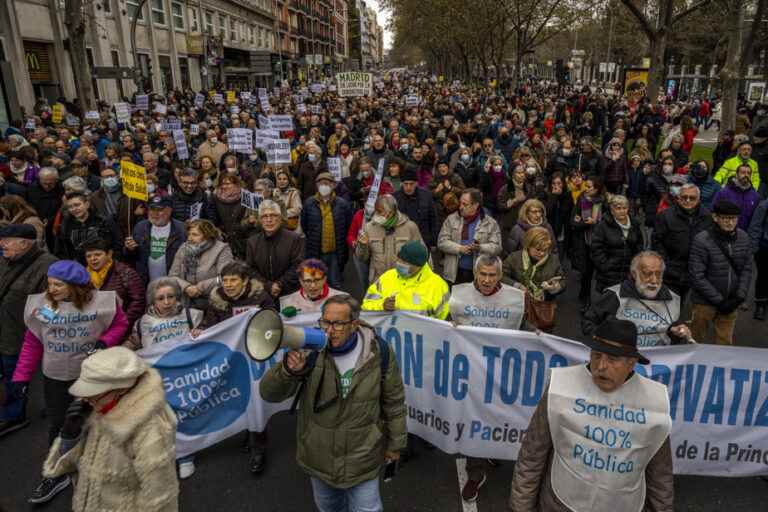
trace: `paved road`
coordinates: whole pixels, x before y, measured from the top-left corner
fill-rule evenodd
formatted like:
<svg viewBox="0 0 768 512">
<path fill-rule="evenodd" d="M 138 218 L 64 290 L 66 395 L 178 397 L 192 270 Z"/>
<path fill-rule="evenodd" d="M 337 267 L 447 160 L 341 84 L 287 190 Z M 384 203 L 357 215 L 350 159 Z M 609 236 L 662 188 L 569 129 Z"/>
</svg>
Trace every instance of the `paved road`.
<svg viewBox="0 0 768 512">
<path fill-rule="evenodd" d="M 254 478 L 246 472 L 247 456 L 241 452 L 241 437 L 231 438 L 199 454 L 196 475 L 181 484 L 181 512 L 296 512 L 313 510 L 310 484 L 307 478 L 295 465 L 295 421 L 286 412 L 273 417 L 269 426 L 269 465 L 263 477 Z M 427 452 L 422 449 L 419 456 L 405 465 L 393 481 L 383 485 L 385 510 L 403 512 L 501 512 L 505 510 L 513 467 L 513 462 L 507 462 L 491 472 L 475 508 L 461 503 L 456 457 L 435 451 Z M 42 460 L 46 451 L 46 423 L 39 415 L 42 408 L 41 382 L 35 381 L 32 389 L 30 410 L 35 420 L 30 427 L 0 440 L 0 512 L 16 512 L 36 509 L 26 504 L 26 496 L 37 483 Z M 675 478 L 676 496 L 676 510 L 695 512 L 741 512 L 765 511 L 768 506 L 768 482 L 755 478 L 732 479 L 679 476 Z M 574 338 L 580 337 L 576 277 L 573 273 L 569 280 L 569 287 L 560 302 L 557 334 Z M 754 321 L 751 311 L 740 311 L 736 331 L 737 344 L 768 348 L 768 323 Z M 52 512 L 69 512 L 71 492 L 67 491 L 43 509 Z M 353 286 L 351 292 L 360 294 L 359 286 Z"/>
</svg>

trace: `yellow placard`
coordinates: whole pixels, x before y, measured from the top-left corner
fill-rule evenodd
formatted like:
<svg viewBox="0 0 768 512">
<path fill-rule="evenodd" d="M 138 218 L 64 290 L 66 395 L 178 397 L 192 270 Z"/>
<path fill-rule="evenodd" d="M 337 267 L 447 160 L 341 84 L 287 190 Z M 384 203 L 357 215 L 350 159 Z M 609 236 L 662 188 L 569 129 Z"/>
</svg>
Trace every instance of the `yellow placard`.
<svg viewBox="0 0 768 512">
<path fill-rule="evenodd" d="M 57 103 L 53 105 L 52 112 L 52 119 L 51 119 L 54 124 L 58 124 L 62 123 L 64 115 L 64 107 L 61 103 Z"/>
<path fill-rule="evenodd" d="M 236 95 L 235 91 L 227 91 L 226 96 L 227 102 L 230 103 L 236 103 Z"/>
<path fill-rule="evenodd" d="M 124 194 L 128 197 L 144 201 L 148 201 L 148 196 L 146 175 L 146 171 L 144 167 L 135 164 L 127 161 L 121 161 L 121 169 L 122 189 Z"/>
<path fill-rule="evenodd" d="M 645 96 L 648 83 L 648 69 L 643 69 L 635 68 L 625 70 L 625 95 L 632 101 L 638 101 Z"/>
<path fill-rule="evenodd" d="M 208 95 L 211 99 L 215 96 L 216 92 L 216 90 L 209 90 Z"/>
<path fill-rule="evenodd" d="M 444 81 L 444 76 L 442 75 L 441 74 L 438 78 L 438 82 L 441 83 Z"/>
</svg>

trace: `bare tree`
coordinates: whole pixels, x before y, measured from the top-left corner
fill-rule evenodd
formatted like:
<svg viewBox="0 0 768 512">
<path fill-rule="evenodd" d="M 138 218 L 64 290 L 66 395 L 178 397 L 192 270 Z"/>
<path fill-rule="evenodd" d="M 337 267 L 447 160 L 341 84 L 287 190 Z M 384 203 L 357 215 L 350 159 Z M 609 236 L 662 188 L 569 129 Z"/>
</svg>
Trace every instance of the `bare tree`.
<svg viewBox="0 0 768 512">
<path fill-rule="evenodd" d="M 638 4 L 637 0 L 621 0 L 623 4 L 630 12 L 636 20 L 645 34 L 649 44 L 650 62 L 650 67 L 648 75 L 648 82 L 647 93 L 653 104 L 657 103 L 658 92 L 664 78 L 664 57 L 668 42 L 673 26 L 682 19 L 704 6 L 709 4 L 711 0 L 699 0 L 681 9 L 675 13 L 675 6 L 673 0 L 658 0 L 658 23 L 645 13 Z"/>
<path fill-rule="evenodd" d="M 86 35 L 90 22 L 90 16 L 87 10 L 93 0 L 65 0 L 64 23 L 70 43 L 69 50 L 72 63 L 76 93 L 83 110 L 93 110 L 96 106 L 96 100 L 91 80 L 91 71 L 88 64 L 86 53 Z"/>
</svg>

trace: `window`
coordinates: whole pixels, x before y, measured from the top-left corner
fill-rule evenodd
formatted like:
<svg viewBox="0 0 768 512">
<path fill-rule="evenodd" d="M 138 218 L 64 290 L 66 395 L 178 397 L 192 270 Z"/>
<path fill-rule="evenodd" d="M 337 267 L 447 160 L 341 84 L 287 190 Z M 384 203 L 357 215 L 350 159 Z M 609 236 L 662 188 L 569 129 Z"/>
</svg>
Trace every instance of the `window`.
<svg viewBox="0 0 768 512">
<path fill-rule="evenodd" d="M 112 66 L 116 67 L 120 66 L 119 54 L 118 50 L 111 50 L 111 54 Z M 123 84 L 122 80 L 116 80 L 119 93 L 121 99 L 125 97 L 125 93 L 123 88 Z"/>
<path fill-rule="evenodd" d="M 109 15 L 112 13 L 112 9 L 111 0 L 102 0 L 101 5 L 105 13 L 105 14 Z"/>
<path fill-rule="evenodd" d="M 249 26 L 248 30 L 249 34 L 249 42 L 252 46 L 253 45 L 255 41 L 254 34 L 254 28 L 253 26 Z"/>
<path fill-rule="evenodd" d="M 274 40 L 272 32 L 268 30 L 267 32 L 267 36 L 266 47 L 269 49 L 273 49 L 274 45 Z"/>
<path fill-rule="evenodd" d="M 188 12 L 188 16 L 190 19 L 190 30 L 193 32 L 197 32 L 200 30 L 199 27 L 198 10 L 194 8 L 190 8 Z"/>
<path fill-rule="evenodd" d="M 222 15 L 219 15 L 218 18 L 219 28 L 219 32 L 220 36 L 224 39 L 226 39 L 226 29 L 227 31 L 226 22 L 226 17 Z"/>
<path fill-rule="evenodd" d="M 92 69 L 95 65 L 93 50 L 92 48 L 86 48 L 86 56 L 89 69 Z M 97 100 L 101 98 L 100 97 L 97 79 L 96 80 L 95 75 L 92 74 L 91 84 L 94 92 L 94 94 Z"/>
<path fill-rule="evenodd" d="M 131 20 L 135 18 L 138 12 L 138 16 L 137 19 L 143 22 L 144 18 L 143 9 L 140 13 L 138 10 L 139 2 L 141 0 L 127 0 L 127 9 L 128 15 Z"/>
<path fill-rule="evenodd" d="M 184 15 L 184 10 L 182 4 L 177 2 L 172 2 L 171 7 L 173 22 L 173 26 L 177 29 L 183 30 L 185 28 Z"/>
<path fill-rule="evenodd" d="M 214 32 L 214 28 L 213 15 L 212 13 L 206 11 L 205 14 L 205 20 L 206 30 L 205 28 L 206 33 L 212 34 Z"/>
<path fill-rule="evenodd" d="M 166 14 L 164 8 L 163 0 L 152 0 L 151 3 L 152 19 L 154 24 L 161 25 L 166 25 Z"/>
<path fill-rule="evenodd" d="M 237 40 L 237 23 L 234 19 L 230 19 L 230 38 L 233 42 Z"/>
</svg>

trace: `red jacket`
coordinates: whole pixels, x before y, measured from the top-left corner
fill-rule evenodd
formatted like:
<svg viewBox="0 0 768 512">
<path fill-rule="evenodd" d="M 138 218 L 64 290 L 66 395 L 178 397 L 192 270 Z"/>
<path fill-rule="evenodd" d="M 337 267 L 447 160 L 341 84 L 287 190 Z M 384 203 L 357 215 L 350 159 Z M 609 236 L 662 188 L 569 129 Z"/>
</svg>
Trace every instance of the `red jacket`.
<svg viewBox="0 0 768 512">
<path fill-rule="evenodd" d="M 354 213 L 347 236 L 347 243 L 350 249 L 354 248 L 360 230 L 361 230 L 364 223 L 364 209 L 359 209 Z"/>
</svg>

